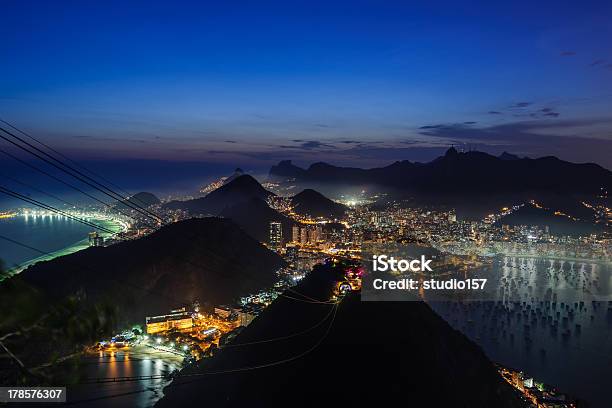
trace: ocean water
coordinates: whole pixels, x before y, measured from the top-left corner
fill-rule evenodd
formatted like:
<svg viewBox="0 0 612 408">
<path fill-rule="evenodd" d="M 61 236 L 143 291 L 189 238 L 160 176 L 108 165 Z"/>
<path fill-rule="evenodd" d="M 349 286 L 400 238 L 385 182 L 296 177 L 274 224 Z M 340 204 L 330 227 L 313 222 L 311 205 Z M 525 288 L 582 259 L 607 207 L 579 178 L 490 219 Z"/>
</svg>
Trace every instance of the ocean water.
<svg viewBox="0 0 612 408">
<path fill-rule="evenodd" d="M 612 282 L 612 264 L 602 262 L 579 262 L 540 258 L 505 257 L 496 262 L 491 272 L 501 273 L 511 283 L 516 293 L 511 299 L 501 296 L 495 301 L 477 302 L 430 302 L 431 307 L 455 328 L 480 345 L 491 360 L 517 370 L 521 370 L 538 380 L 554 386 L 565 392 L 585 400 L 594 408 L 610 407 L 609 385 L 612 374 L 612 300 L 595 295 L 596 287 L 608 293 Z M 549 297 L 536 295 L 533 282 L 536 276 L 547 276 L 557 283 L 557 290 L 551 291 Z"/>
<path fill-rule="evenodd" d="M 87 353 L 80 358 L 78 363 L 81 382 L 102 378 L 145 376 L 157 376 L 170 373 L 181 368 L 183 360 L 182 356 L 154 349 L 150 347 L 140 345 L 126 349 L 113 352 L 105 351 Z M 168 379 L 158 378 L 139 381 L 125 381 L 85 384 L 69 386 L 67 394 L 68 401 L 78 406 L 93 408 L 116 407 L 144 408 L 153 406 L 163 395 L 163 388 L 172 381 Z"/>
<path fill-rule="evenodd" d="M 74 252 L 87 247 L 88 243 L 88 233 L 92 232 L 93 228 L 63 216 L 53 215 L 19 215 L 9 218 L 0 218 L 0 235 L 1 235 L 52 255 L 46 256 L 34 250 L 0 239 L 0 258 L 8 269 L 30 263 L 35 260 L 42 260 Z M 119 231 L 119 226 L 111 221 L 103 220 L 96 220 L 95 223 Z"/>
</svg>

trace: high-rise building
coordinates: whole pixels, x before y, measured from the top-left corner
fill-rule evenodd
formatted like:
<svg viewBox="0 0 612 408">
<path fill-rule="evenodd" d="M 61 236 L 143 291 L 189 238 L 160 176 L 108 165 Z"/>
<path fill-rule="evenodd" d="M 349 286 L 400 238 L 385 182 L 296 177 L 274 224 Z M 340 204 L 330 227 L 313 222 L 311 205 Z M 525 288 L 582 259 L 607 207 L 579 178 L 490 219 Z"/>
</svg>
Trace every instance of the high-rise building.
<svg viewBox="0 0 612 408">
<path fill-rule="evenodd" d="M 311 244 L 315 244 L 322 239 L 322 230 L 321 226 L 317 226 L 313 227 L 312 226 L 308 228 L 308 243 Z"/>
<path fill-rule="evenodd" d="M 302 245 L 306 245 L 308 242 L 308 232 L 307 228 L 303 227 L 305 228 L 301 228 L 300 233 L 300 242 Z"/>
<path fill-rule="evenodd" d="M 321 225 L 316 225 L 315 230 L 315 236 L 314 234 L 315 241 L 319 241 L 323 240 L 323 231 Z"/>
<path fill-rule="evenodd" d="M 269 239 L 270 247 L 275 250 L 279 249 L 282 244 L 282 225 L 280 222 L 272 221 L 270 224 L 270 235 Z"/>
<path fill-rule="evenodd" d="M 316 242 L 316 233 L 314 229 L 312 228 L 308 228 L 307 233 L 308 243 L 310 244 L 314 244 L 312 243 Z"/>
<path fill-rule="evenodd" d="M 301 242 L 300 241 L 300 228 L 298 225 L 294 225 L 292 228 L 292 242 L 297 243 Z"/>
</svg>

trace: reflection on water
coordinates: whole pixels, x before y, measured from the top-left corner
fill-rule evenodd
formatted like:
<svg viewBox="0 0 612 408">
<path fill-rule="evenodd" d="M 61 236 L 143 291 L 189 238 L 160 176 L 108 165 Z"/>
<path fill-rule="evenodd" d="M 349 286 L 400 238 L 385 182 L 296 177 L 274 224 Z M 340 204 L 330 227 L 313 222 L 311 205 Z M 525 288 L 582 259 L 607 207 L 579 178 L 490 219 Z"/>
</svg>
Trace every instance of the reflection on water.
<svg viewBox="0 0 612 408">
<path fill-rule="evenodd" d="M 47 260 L 81 250 L 88 247 L 88 233 L 92 231 L 91 227 L 66 217 L 57 215 L 40 215 L 26 214 L 0 220 L 0 234 L 7 236 L 18 242 L 27 242 L 30 247 L 49 253 L 41 256 L 40 252 L 0 239 L 0 254 L 7 267 L 14 269 L 15 274 L 26 267 L 39 261 Z M 100 217 L 90 217 L 80 216 L 102 227 L 118 232 L 124 227 L 118 222 Z M 109 235 L 105 233 L 101 233 L 105 237 Z"/>
<path fill-rule="evenodd" d="M 587 400 L 594 407 L 610 407 L 610 397 L 607 389 L 612 373 L 612 303 L 609 296 L 612 283 L 610 264 L 529 258 L 504 258 L 494 264 L 492 273 L 501 275 L 496 301 L 468 302 L 430 302 L 432 308 L 455 328 L 461 331 L 481 346 L 490 359 L 512 368 L 525 371 L 536 378 L 557 387 L 563 391 Z"/>
<path fill-rule="evenodd" d="M 159 376 L 181 369 L 183 357 L 150 348 L 145 346 L 137 346 L 129 349 L 114 351 L 103 351 L 88 354 L 81 359 L 81 375 L 85 382 L 95 381 L 97 379 L 103 379 L 124 377 Z M 82 406 L 91 407 L 151 407 L 162 395 L 162 389 L 170 380 L 162 378 L 156 378 L 139 381 L 124 381 L 84 384 L 69 387 L 67 393 L 69 402 Z"/>
</svg>

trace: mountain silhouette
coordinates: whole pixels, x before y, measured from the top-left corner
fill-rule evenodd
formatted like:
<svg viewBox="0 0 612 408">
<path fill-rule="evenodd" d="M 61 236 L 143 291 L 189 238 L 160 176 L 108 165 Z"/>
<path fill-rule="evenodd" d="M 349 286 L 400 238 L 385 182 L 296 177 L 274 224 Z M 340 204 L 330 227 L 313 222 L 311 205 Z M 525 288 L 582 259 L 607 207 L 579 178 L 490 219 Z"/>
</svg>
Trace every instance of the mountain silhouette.
<svg viewBox="0 0 612 408">
<path fill-rule="evenodd" d="M 265 200 L 275 194 L 264 189 L 256 179 L 249 175 L 240 175 L 222 186 L 211 192 L 204 197 L 196 199 L 184 201 L 174 201 L 167 203 L 164 207 L 168 209 L 180 209 L 188 211 L 193 214 L 205 214 L 218 215 L 225 209 L 234 205 L 248 201 L 254 198 Z"/>
<path fill-rule="evenodd" d="M 500 155 L 498 157 L 502 160 L 519 160 L 521 159 L 517 156 L 513 154 L 512 154 L 505 151 Z"/>
<path fill-rule="evenodd" d="M 501 377 L 480 348 L 434 313 L 424 302 L 362 302 L 358 293 L 348 294 L 336 308 L 333 304 L 313 303 L 311 299 L 328 299 L 341 268 L 326 265 L 319 265 L 291 292 L 279 297 L 267 308 L 226 347 L 222 347 L 214 356 L 186 368 L 164 390 L 164 396 L 155 407 L 164 408 L 191 405 L 234 407 L 280 405 L 303 407 L 328 406 L 385 407 L 404 401 L 409 406 L 491 408 L 516 408 L 525 406 L 517 394 Z"/>
<path fill-rule="evenodd" d="M 236 179 L 241 176 L 244 175 L 244 171 L 240 168 L 237 168 L 233 171 L 235 172 L 231 175 L 226 179 L 225 179 L 223 185 L 228 184 Z"/>
<path fill-rule="evenodd" d="M 294 212 L 303 215 L 307 215 L 316 217 L 337 218 L 341 218 L 343 217 L 347 207 L 342 204 L 334 202 L 320 193 L 312 189 L 306 189 L 291 198 Z"/>
<path fill-rule="evenodd" d="M 555 215 L 554 210 L 542 208 L 538 208 L 531 204 L 529 204 L 496 221 L 498 225 L 507 225 L 515 227 L 522 225 L 532 225 L 542 227 L 540 228 L 548 227 L 551 234 L 561 235 L 584 236 L 592 233 L 601 232 L 604 226 L 592 223 L 592 218 L 582 219 L 577 219 L 559 214 Z M 587 215 L 592 217 L 592 213 Z"/>
<path fill-rule="evenodd" d="M 274 221 L 281 222 L 283 235 L 286 241 L 290 236 L 292 230 L 292 226 L 296 224 L 294 221 L 270 207 L 264 200 L 254 197 L 247 201 L 242 201 L 226 208 L 218 215 L 230 219 L 246 231 L 251 236 L 261 242 L 269 242 L 270 222 Z"/>
<path fill-rule="evenodd" d="M 347 184 L 353 183 L 381 185 L 413 192 L 436 194 L 475 193 L 479 194 L 536 192 L 562 194 L 595 194 L 603 187 L 609 189 L 612 185 L 612 172 L 592 163 L 578 164 L 567 162 L 551 156 L 536 159 L 522 158 L 507 154 L 497 157 L 481 152 L 473 151 L 462 153 L 451 147 L 445 155 L 427 163 L 414 163 L 407 161 L 399 161 L 385 167 L 368 169 L 338 167 L 323 163 L 315 163 L 307 169 L 300 168 L 287 161 L 282 161 L 270 169 L 270 177 L 293 178 L 299 181 L 308 181 Z"/>
<path fill-rule="evenodd" d="M 279 256 L 264 247 L 231 221 L 218 218 L 210 217 L 201 219 L 191 219 L 171 224 L 141 239 L 121 242 L 108 247 L 93 247 L 48 261 L 40 262 L 28 268 L 14 278 L 45 294 L 49 303 L 79 293 L 90 302 L 107 301 L 119 309 L 122 320 L 131 324 L 143 322 L 145 316 L 166 313 L 171 309 L 189 304 L 195 300 L 208 305 L 227 303 L 275 283 L 275 271 L 285 263 Z"/>
</svg>

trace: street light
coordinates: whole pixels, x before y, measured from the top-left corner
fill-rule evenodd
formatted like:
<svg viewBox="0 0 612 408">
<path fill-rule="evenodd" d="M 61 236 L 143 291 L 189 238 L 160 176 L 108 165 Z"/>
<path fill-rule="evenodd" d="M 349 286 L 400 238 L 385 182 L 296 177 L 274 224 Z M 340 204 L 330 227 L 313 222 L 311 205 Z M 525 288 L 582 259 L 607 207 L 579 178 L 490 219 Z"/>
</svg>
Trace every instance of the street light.
<svg viewBox="0 0 612 408">
<path fill-rule="evenodd" d="M 158 337 L 157 339 L 156 337 L 156 343 L 159 344 L 162 342 L 162 339 Z"/>
</svg>

